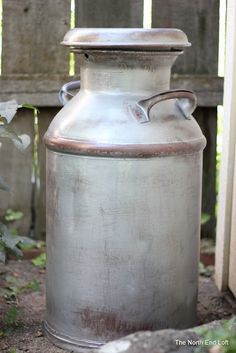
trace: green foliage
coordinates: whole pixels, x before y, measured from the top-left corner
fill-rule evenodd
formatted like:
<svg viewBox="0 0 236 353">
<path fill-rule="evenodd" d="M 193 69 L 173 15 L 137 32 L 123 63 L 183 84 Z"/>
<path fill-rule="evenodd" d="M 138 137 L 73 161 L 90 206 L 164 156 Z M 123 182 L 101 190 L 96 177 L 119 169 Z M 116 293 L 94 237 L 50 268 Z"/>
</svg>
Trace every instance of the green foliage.
<svg viewBox="0 0 236 353">
<path fill-rule="evenodd" d="M 7 138 L 11 140 L 15 145 L 18 149 L 23 150 L 27 148 L 30 143 L 30 137 L 24 134 L 19 136 L 10 125 L 10 123 L 14 117 L 16 113 L 19 108 L 24 108 L 33 109 L 35 113 L 38 110 L 30 104 L 24 104 L 20 105 L 14 100 L 6 102 L 0 102 L 0 138 Z M 22 252 L 19 246 L 20 243 L 25 244 L 30 242 L 30 239 L 25 237 L 20 237 L 17 235 L 14 236 L 4 224 L 0 223 L 0 262 L 5 262 L 6 258 L 6 251 L 11 251 L 14 255 L 18 257 L 22 256 Z M 22 212 L 10 209 L 6 211 L 5 220 L 8 222 L 19 220 L 24 216 Z M 9 191 L 8 185 L 4 178 L 0 177 L 0 190 Z"/>
<path fill-rule="evenodd" d="M 211 217 L 209 214 L 203 213 L 202 212 L 201 219 L 201 225 L 203 225 L 209 222 L 209 221 Z"/>
<path fill-rule="evenodd" d="M 19 278 L 15 276 L 9 275 L 5 277 L 5 285 L 0 287 L 0 296 L 5 299 L 6 302 L 11 305 L 9 309 L 5 314 L 3 318 L 3 327 L 0 331 L 0 338 L 9 334 L 18 326 L 17 316 L 18 316 L 17 308 L 18 298 L 19 295 L 26 292 L 35 292 L 40 291 L 40 282 L 34 278 L 32 281 L 19 285 Z"/>
<path fill-rule="evenodd" d="M 37 280 L 32 280 L 22 287 L 21 288 L 21 293 L 25 291 L 29 291 L 28 290 L 35 292 L 39 292 L 40 290 L 40 282 Z"/>
<path fill-rule="evenodd" d="M 18 323 L 17 319 L 18 313 L 16 306 L 11 306 L 7 311 L 4 316 L 3 321 L 4 326 L 3 328 L 0 332 L 0 337 L 2 337 L 6 336 L 10 334 L 18 327 Z"/>
<path fill-rule="evenodd" d="M 6 251 L 8 251 L 12 253 L 17 257 L 21 257 L 23 254 L 19 246 L 21 244 L 19 243 L 26 244 L 30 244 L 34 243 L 34 241 L 27 237 L 20 236 L 16 235 L 13 235 L 9 229 L 2 223 L 0 223 L 0 260 L 2 260 L 2 262 L 5 262 L 5 255 Z"/>
<path fill-rule="evenodd" d="M 214 266 L 206 266 L 201 262 L 199 262 L 199 274 L 206 277 L 211 277 L 212 273 L 213 275 L 214 270 Z"/>
<path fill-rule="evenodd" d="M 45 268 L 46 264 L 46 253 L 43 253 L 41 254 L 37 257 L 36 258 L 31 260 L 31 261 L 36 267 Z"/>
<path fill-rule="evenodd" d="M 16 221 L 22 219 L 24 215 L 23 212 L 9 208 L 9 209 L 6 210 L 4 217 L 5 221 L 10 222 Z"/>
<path fill-rule="evenodd" d="M 236 351 L 236 318 L 232 318 L 232 319 L 224 322 L 222 326 L 213 330 L 214 329 L 203 328 L 198 328 L 194 329 L 195 332 L 201 336 L 206 344 L 200 347 L 199 346 L 195 353 L 200 353 L 204 351 L 205 348 L 211 349 L 210 348 L 215 346 L 219 346 L 220 348 L 219 352 L 222 353 L 235 353 Z M 207 343 L 212 342 L 212 345 Z"/>
<path fill-rule="evenodd" d="M 37 249 L 41 249 L 45 247 L 45 242 L 43 241 L 36 241 L 32 239 L 31 240 L 30 238 L 31 242 L 25 243 L 19 243 L 19 246 L 21 250 Z"/>
<path fill-rule="evenodd" d="M 40 291 L 40 283 L 39 281 L 35 279 L 23 285 L 19 285 L 18 280 L 18 278 L 13 276 L 6 276 L 6 282 L 5 286 L 0 288 L 0 297 L 4 298 L 7 303 L 9 304 L 16 303 L 18 295 L 29 291 L 32 292 L 36 292 Z"/>
<path fill-rule="evenodd" d="M 20 135 L 16 135 L 18 134 L 12 129 L 7 120 L 7 119 L 1 116 L 0 117 L 0 138 L 7 138 L 11 140 L 19 150 L 23 150 L 22 151 L 26 149 L 30 143 L 30 138 L 29 136 L 24 134 Z"/>
<path fill-rule="evenodd" d="M 15 306 L 11 306 L 13 307 L 10 307 L 8 311 L 6 313 L 4 317 L 4 323 L 8 326 L 17 326 L 17 308 Z"/>
</svg>

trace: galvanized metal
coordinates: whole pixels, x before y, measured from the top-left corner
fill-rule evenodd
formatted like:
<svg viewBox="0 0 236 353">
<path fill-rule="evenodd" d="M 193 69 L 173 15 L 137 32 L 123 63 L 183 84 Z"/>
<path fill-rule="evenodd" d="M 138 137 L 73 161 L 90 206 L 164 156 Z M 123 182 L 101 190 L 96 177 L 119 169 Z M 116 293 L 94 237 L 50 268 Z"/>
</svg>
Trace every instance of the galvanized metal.
<svg viewBox="0 0 236 353">
<path fill-rule="evenodd" d="M 181 90 L 169 91 L 170 68 L 180 51 L 169 51 L 97 50 L 80 50 L 78 54 L 81 70 L 81 86 L 79 91 L 56 116 L 46 133 L 45 140 L 47 147 L 47 314 L 45 329 L 52 341 L 60 346 L 78 351 L 80 347 L 98 347 L 107 341 L 138 330 L 189 327 L 195 323 L 198 274 L 202 163 L 202 151 L 205 145 L 205 138 L 191 114 L 197 104 L 193 92 Z M 68 97 L 66 87 L 62 99 Z"/>
<path fill-rule="evenodd" d="M 178 29 L 159 28 L 155 28 L 150 31 L 149 29 L 133 28 L 74 28 L 67 33 L 62 43 L 64 45 L 69 46 L 73 49 L 79 48 L 86 49 L 117 49 L 140 50 L 155 50 L 175 48 L 175 49 L 180 48 L 187 47 L 191 45 L 188 41 L 187 37 L 184 32 Z"/>
</svg>

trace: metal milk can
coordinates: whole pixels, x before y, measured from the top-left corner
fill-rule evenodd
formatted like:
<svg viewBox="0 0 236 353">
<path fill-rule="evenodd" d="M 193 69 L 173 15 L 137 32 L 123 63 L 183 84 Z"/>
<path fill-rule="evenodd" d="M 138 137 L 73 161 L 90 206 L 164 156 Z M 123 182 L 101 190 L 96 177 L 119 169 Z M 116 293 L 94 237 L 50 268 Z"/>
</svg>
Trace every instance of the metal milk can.
<svg viewBox="0 0 236 353">
<path fill-rule="evenodd" d="M 173 90 L 169 88 L 171 67 L 183 48 L 190 45 L 185 34 L 178 29 L 73 29 L 67 33 L 62 44 L 69 46 L 76 54 L 80 67 L 81 82 L 79 92 L 72 98 L 72 90 L 78 86 L 78 81 L 65 85 L 59 95 L 66 105 L 54 118 L 45 136 L 47 152 L 47 316 L 44 325 L 49 338 L 59 346 L 79 351 L 79 347 L 98 347 L 108 341 L 135 331 L 168 328 L 187 328 L 195 323 L 198 280 L 199 244 L 201 202 L 202 152 L 206 142 L 198 125 L 191 114 L 196 107 L 196 98 L 193 92 L 181 89 Z"/>
</svg>

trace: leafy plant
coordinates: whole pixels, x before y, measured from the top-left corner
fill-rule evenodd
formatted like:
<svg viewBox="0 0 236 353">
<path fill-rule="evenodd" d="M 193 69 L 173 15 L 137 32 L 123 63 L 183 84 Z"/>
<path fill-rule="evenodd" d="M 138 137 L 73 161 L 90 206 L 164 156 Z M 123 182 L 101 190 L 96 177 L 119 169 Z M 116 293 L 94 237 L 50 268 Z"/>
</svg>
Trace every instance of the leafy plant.
<svg viewBox="0 0 236 353">
<path fill-rule="evenodd" d="M 17 321 L 18 312 L 16 306 L 11 306 L 7 311 L 4 316 L 3 319 L 3 325 L 4 325 L 0 331 L 0 337 L 3 337 L 8 335 L 12 333 L 18 326 L 18 319 Z"/>
<path fill-rule="evenodd" d="M 43 241 L 36 241 L 31 239 L 31 242 L 29 243 L 19 243 L 19 245 L 20 249 L 24 251 L 24 250 L 33 249 L 41 249 L 45 247 L 45 242 Z"/>
<path fill-rule="evenodd" d="M 9 208 L 9 209 L 6 210 L 4 217 L 5 221 L 10 222 L 16 221 L 22 219 L 24 215 L 23 212 Z"/>
<path fill-rule="evenodd" d="M 9 229 L 2 223 L 0 223 L 0 260 L 1 262 L 5 262 L 6 258 L 6 251 L 12 252 L 16 257 L 21 257 L 23 254 L 19 246 L 21 242 L 23 244 L 31 244 L 35 242 L 31 239 L 27 237 L 15 235 L 13 235 Z"/>
<path fill-rule="evenodd" d="M 14 117 L 18 109 L 23 107 L 35 110 L 36 108 L 30 105 L 24 104 L 20 105 L 14 100 L 6 102 L 1 102 L 0 105 L 0 138 L 7 138 L 11 140 L 15 145 L 15 146 L 21 150 L 23 150 L 27 148 L 30 143 L 30 138 L 29 136 L 24 134 L 20 135 L 18 135 L 10 125 L 10 123 Z"/>
<path fill-rule="evenodd" d="M 17 301 L 18 295 L 29 291 L 33 292 L 37 292 L 40 291 L 40 283 L 39 281 L 35 279 L 25 284 L 20 286 L 18 283 L 18 279 L 16 277 L 12 276 L 7 276 L 6 278 L 6 282 L 5 286 L 0 288 L 0 297 L 3 297 L 8 304 L 16 303 Z"/>
<path fill-rule="evenodd" d="M 197 328 L 193 330 L 203 338 L 204 344 L 196 350 L 196 353 L 200 353 L 204 351 L 205 347 L 209 349 L 209 352 L 226 353 L 236 353 L 236 318 L 232 318 L 231 320 L 225 321 L 221 327 L 215 329 L 201 328 Z"/>
<path fill-rule="evenodd" d="M 206 213 L 202 213 L 201 216 L 201 225 L 204 225 L 210 221 L 211 217 L 210 215 Z"/>
<path fill-rule="evenodd" d="M 25 104 L 20 105 L 14 100 L 6 102 L 0 102 L 0 138 L 7 138 L 11 140 L 15 145 L 18 149 L 23 150 L 27 148 L 30 143 L 30 137 L 24 134 L 18 135 L 10 125 L 10 124 L 16 113 L 19 108 L 25 108 L 37 110 L 33 105 Z M 2 223 L 0 223 L 0 262 L 5 262 L 6 258 L 6 251 L 11 251 L 17 256 L 22 256 L 22 252 L 19 247 L 19 244 L 22 243 L 30 242 L 30 239 L 25 237 L 21 237 L 17 235 L 13 235 L 6 226 Z M 21 219 L 23 215 L 20 211 L 9 210 L 4 219 L 8 222 L 15 220 Z M 9 191 L 9 187 L 6 181 L 3 177 L 0 177 L 0 190 L 7 192 Z"/>
<path fill-rule="evenodd" d="M 6 325 L 7 326 L 15 326 L 13 327 L 17 326 L 17 308 L 15 306 L 11 306 L 13 307 L 10 307 L 8 311 L 6 313 L 4 317 L 4 322 Z"/>
<path fill-rule="evenodd" d="M 31 261 L 33 264 L 34 265 L 37 267 L 44 268 L 46 265 L 46 253 L 43 253 L 41 254 L 37 257 L 36 258 L 31 260 Z"/>
<path fill-rule="evenodd" d="M 34 279 L 34 280 L 31 281 L 27 283 L 27 284 L 20 288 L 20 291 L 21 293 L 29 290 L 35 292 L 41 291 L 40 290 L 40 283 L 39 281 Z"/>
<path fill-rule="evenodd" d="M 214 266 L 206 266 L 201 262 L 199 262 L 199 274 L 205 277 L 211 277 L 214 272 Z"/>
</svg>

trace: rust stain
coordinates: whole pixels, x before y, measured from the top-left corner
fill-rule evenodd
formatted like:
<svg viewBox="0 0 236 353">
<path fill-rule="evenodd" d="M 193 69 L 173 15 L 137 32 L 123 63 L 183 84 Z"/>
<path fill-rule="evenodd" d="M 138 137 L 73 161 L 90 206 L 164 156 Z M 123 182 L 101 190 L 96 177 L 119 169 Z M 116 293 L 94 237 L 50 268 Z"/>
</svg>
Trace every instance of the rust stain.
<svg viewBox="0 0 236 353">
<path fill-rule="evenodd" d="M 127 334 L 132 333 L 137 331 L 150 330 L 154 329 L 153 323 L 139 323 L 120 320 L 116 313 L 109 313 L 93 311 L 88 307 L 81 312 L 81 321 L 84 327 L 89 329 L 93 331 L 95 335 L 100 336 L 105 336 L 109 334 L 109 338 L 111 338 L 113 332 L 117 338 L 117 334 Z"/>
<path fill-rule="evenodd" d="M 126 144 L 122 145 L 112 144 L 103 144 L 91 141 L 82 141 L 70 139 L 63 138 L 61 137 L 57 138 L 45 136 L 44 141 L 47 147 L 52 150 L 61 152 L 82 155 L 99 156 L 108 157 L 146 158 L 158 156 L 161 157 L 172 155 L 181 155 L 195 153 L 203 149 L 206 145 L 206 141 L 204 137 L 190 141 L 182 141 L 170 143 L 162 144 Z"/>
</svg>

